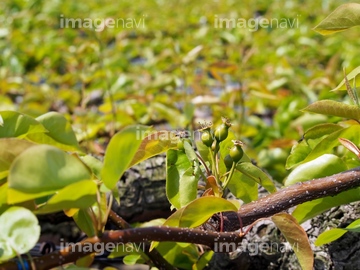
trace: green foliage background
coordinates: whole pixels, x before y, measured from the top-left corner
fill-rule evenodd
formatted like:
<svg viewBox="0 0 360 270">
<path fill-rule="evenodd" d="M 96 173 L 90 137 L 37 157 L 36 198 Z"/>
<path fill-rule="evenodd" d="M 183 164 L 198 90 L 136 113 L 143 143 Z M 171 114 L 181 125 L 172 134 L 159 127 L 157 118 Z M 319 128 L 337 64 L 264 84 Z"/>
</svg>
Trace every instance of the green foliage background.
<svg viewBox="0 0 360 270">
<path fill-rule="evenodd" d="M 359 45 L 358 28 L 325 38 L 311 29 L 344 1 L 240 1 L 138 1 L 65 1 L 18 0 L 0 2 L 0 110 L 14 110 L 36 117 L 50 110 L 60 111 L 71 121 L 79 140 L 84 142 L 99 137 L 114 128 L 118 130 L 133 123 L 150 124 L 169 123 L 171 129 L 195 127 L 202 118 L 192 119 L 193 108 L 219 122 L 222 115 L 232 118 L 234 134 L 247 143 L 249 155 L 270 171 L 280 182 L 287 173 L 284 164 L 292 145 L 302 137 L 303 131 L 319 123 L 332 122 L 339 119 L 301 113 L 300 110 L 315 100 L 327 98 L 341 100 L 343 94 L 329 92 L 342 78 L 342 66 L 350 71 L 360 64 L 360 60 L 353 55 Z M 268 19 L 280 19 L 296 20 L 297 28 L 260 28 L 256 31 L 242 28 L 215 28 L 215 20 L 220 18 L 253 19 L 256 14 Z M 87 28 L 60 28 L 61 18 L 102 20 L 106 18 L 143 20 L 144 28 L 107 28 L 102 32 Z M 104 102 L 98 106 L 91 105 L 91 100 L 97 95 L 104 98 Z M 192 57 L 188 53 L 200 44 L 203 49 Z M 115 107 L 116 113 L 115 120 L 112 111 Z M 219 61 L 228 67 L 221 68 Z M 200 101 L 192 98 L 203 96 Z"/>
</svg>

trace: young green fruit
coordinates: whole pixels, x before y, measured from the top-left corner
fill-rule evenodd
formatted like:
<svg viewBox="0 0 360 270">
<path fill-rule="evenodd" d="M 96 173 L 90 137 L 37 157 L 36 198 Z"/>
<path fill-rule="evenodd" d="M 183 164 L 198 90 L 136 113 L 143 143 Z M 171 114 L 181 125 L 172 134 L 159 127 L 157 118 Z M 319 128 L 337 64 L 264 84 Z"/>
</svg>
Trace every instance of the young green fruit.
<svg viewBox="0 0 360 270">
<path fill-rule="evenodd" d="M 233 161 L 237 163 L 239 161 L 240 161 L 243 156 L 244 153 L 242 147 L 243 143 L 242 142 L 237 140 L 233 140 L 234 146 L 230 149 L 229 154 Z"/>
<path fill-rule="evenodd" d="M 220 142 L 226 139 L 228 135 L 228 127 L 226 125 L 222 124 L 216 128 L 214 134 L 215 137 L 218 142 Z"/>
<path fill-rule="evenodd" d="M 228 171 L 229 170 L 230 170 L 234 162 L 231 156 L 229 154 L 227 155 L 226 155 L 224 159 L 224 163 Z"/>
<path fill-rule="evenodd" d="M 228 135 L 228 130 L 231 126 L 231 124 L 227 118 L 223 117 L 222 118 L 223 123 L 215 129 L 214 133 L 215 139 L 219 142 L 220 142 L 226 139 Z"/>
<path fill-rule="evenodd" d="M 207 147 L 211 147 L 214 140 L 212 135 L 209 130 L 208 131 L 204 131 L 201 136 L 201 139 L 205 146 L 206 145 Z"/>
</svg>

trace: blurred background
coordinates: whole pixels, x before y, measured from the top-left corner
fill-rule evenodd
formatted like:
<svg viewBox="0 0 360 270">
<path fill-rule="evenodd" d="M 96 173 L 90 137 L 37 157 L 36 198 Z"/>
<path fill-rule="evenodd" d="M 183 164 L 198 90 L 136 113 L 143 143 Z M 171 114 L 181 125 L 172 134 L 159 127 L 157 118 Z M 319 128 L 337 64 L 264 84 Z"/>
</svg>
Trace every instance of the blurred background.
<svg viewBox="0 0 360 270">
<path fill-rule="evenodd" d="M 33 116 L 38 116 L 49 111 L 59 111 L 70 120 L 79 140 L 88 152 L 99 154 L 111 135 L 125 126 L 133 124 L 153 125 L 155 129 L 178 129 L 195 130 L 199 128 L 199 122 L 210 121 L 216 124 L 221 122 L 221 115 L 230 118 L 233 125 L 232 130 L 238 138 L 246 142 L 247 152 L 258 165 L 268 170 L 276 180 L 281 181 L 287 174 L 285 163 L 292 146 L 301 139 L 305 130 L 319 123 L 334 122 L 339 118 L 308 114 L 299 111 L 310 103 L 320 99 L 345 100 L 345 92 L 330 92 L 343 78 L 343 67 L 349 72 L 360 64 L 360 59 L 357 55 L 360 41 L 358 28 L 329 36 L 323 36 L 311 30 L 334 9 L 347 1 L 335 0 L 312 1 L 308 0 L 246 1 L 183 0 L 175 1 L 112 1 L 2 0 L 0 6 L 0 110 L 14 110 Z M 256 24 L 265 18 L 273 23 L 264 27 Z"/>
</svg>

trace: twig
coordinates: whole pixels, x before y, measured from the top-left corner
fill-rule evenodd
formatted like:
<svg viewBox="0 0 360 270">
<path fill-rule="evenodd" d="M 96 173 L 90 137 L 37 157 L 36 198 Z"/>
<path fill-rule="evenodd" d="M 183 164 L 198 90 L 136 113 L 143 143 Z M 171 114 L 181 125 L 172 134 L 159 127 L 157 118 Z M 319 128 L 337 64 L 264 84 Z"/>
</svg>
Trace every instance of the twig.
<svg viewBox="0 0 360 270">
<path fill-rule="evenodd" d="M 360 186 L 360 167 L 359 167 L 330 176 L 326 177 L 298 183 L 280 190 L 253 202 L 244 205 L 239 209 L 238 214 L 242 221 L 242 226 L 247 226 L 259 218 L 268 217 L 302 203 L 329 196 L 334 196 L 344 191 Z"/>
<path fill-rule="evenodd" d="M 182 242 L 200 244 L 208 246 L 213 249 L 217 243 L 222 242 L 240 244 L 244 235 L 235 232 L 221 233 L 217 232 L 205 231 L 200 229 L 178 228 L 163 226 L 154 226 L 156 227 L 137 228 L 104 232 L 101 237 L 92 237 L 53 253 L 47 254 L 41 257 L 32 259 L 36 266 L 36 270 L 45 270 L 68 263 L 74 262 L 78 259 L 92 253 L 90 250 L 89 245 L 95 245 L 98 243 L 115 243 L 113 244 L 139 243 L 149 241 L 160 241 Z M 17 262 L 9 261 L 0 265 L 0 270 L 18 270 Z M 165 269 L 166 265 L 161 265 L 159 269 Z"/>
<path fill-rule="evenodd" d="M 160 269 L 172 270 L 176 269 L 171 264 L 167 262 L 159 252 L 155 248 L 150 251 L 147 249 L 150 247 L 149 243 L 144 242 L 146 245 L 146 250 L 143 251 L 150 259 L 154 265 L 155 266 Z M 111 210 L 109 214 L 109 216 L 110 220 L 114 222 L 119 228 L 124 229 L 130 229 L 131 225 L 118 215 L 112 210 Z"/>
<path fill-rule="evenodd" d="M 256 201 L 243 205 L 233 219 L 229 218 L 233 223 L 239 223 L 238 219 L 241 218 L 242 226 L 246 226 L 259 219 L 270 216 L 294 206 L 305 202 L 329 196 L 333 196 L 350 189 L 360 186 L 360 167 L 354 169 L 330 176 L 296 184 L 278 191 Z M 198 229 L 178 228 L 163 226 L 155 226 L 157 227 L 138 228 L 115 231 L 104 232 L 100 238 L 96 237 L 87 239 L 76 244 L 82 246 L 89 244 L 93 244 L 101 242 L 106 243 L 138 243 L 150 241 L 166 241 L 191 243 L 204 245 L 214 249 L 217 243 L 222 242 L 240 244 L 243 238 L 244 233 L 206 231 Z M 72 262 L 91 253 L 88 249 L 78 248 L 73 251 L 68 247 L 63 250 L 48 254 L 33 260 L 37 270 L 44 270 L 64 264 Z M 18 270 L 17 263 L 13 261 L 10 261 L 0 265 L 0 270 Z M 224 212 L 225 217 L 229 212 Z M 119 221 L 118 224 L 123 223 Z"/>
</svg>

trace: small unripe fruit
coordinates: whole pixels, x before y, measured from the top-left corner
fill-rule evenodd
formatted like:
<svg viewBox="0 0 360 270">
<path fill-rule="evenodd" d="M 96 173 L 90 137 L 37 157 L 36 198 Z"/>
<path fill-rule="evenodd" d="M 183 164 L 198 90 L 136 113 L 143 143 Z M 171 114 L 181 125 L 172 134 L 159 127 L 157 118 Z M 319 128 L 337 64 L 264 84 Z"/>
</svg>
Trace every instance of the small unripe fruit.
<svg viewBox="0 0 360 270">
<path fill-rule="evenodd" d="M 234 162 L 231 156 L 229 154 L 227 155 L 226 155 L 224 159 L 224 163 L 228 171 L 229 170 L 230 170 Z"/>
<path fill-rule="evenodd" d="M 228 127 L 226 125 L 222 124 L 216 128 L 214 134 L 215 137 L 218 142 L 220 142 L 226 139 L 228 135 Z"/>
<path fill-rule="evenodd" d="M 214 133 L 215 139 L 219 142 L 220 142 L 226 139 L 228 135 L 228 130 L 231 126 L 231 124 L 227 118 L 223 117 L 222 116 L 222 121 L 223 123 L 215 129 Z"/>
<path fill-rule="evenodd" d="M 229 154 L 231 158 L 232 158 L 235 163 L 239 162 L 243 156 L 244 153 L 242 147 L 243 143 L 241 141 L 235 140 L 234 141 L 234 146 L 230 149 Z"/>
<path fill-rule="evenodd" d="M 204 131 L 201 136 L 201 139 L 205 146 L 206 145 L 207 147 L 211 147 L 214 140 L 212 135 L 209 130 L 208 131 Z"/>
</svg>

